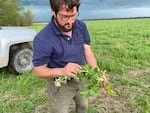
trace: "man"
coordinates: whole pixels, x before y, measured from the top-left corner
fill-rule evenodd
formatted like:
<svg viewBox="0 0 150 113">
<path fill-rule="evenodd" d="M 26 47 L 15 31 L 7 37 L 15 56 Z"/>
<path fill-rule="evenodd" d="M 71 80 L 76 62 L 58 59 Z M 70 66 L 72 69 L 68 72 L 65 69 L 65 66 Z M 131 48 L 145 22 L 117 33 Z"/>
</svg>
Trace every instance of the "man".
<svg viewBox="0 0 150 113">
<path fill-rule="evenodd" d="M 80 96 L 80 88 L 85 87 L 84 79 L 79 83 L 76 82 L 73 78 L 76 77 L 79 72 L 80 74 L 80 70 L 81 66 L 85 64 L 85 61 L 93 67 L 97 67 L 97 64 L 96 59 L 94 55 L 90 46 L 90 37 L 87 29 L 85 24 L 81 21 L 76 19 L 78 15 L 78 10 L 80 5 L 80 1 L 78 0 L 50 0 L 50 4 L 52 13 L 53 15 L 51 20 L 49 24 L 39 32 L 35 38 L 33 43 L 34 53 L 33 57 L 34 71 L 35 75 L 39 77 L 47 79 L 47 84 L 50 112 L 51 113 L 68 113 L 69 105 L 72 99 L 75 101 L 76 109 L 76 113 L 86 113 L 88 105 L 88 99 L 85 99 Z M 67 84 L 63 84 L 59 87 L 55 86 L 54 81 L 61 76 L 72 76 L 72 80 L 68 80 Z"/>
</svg>

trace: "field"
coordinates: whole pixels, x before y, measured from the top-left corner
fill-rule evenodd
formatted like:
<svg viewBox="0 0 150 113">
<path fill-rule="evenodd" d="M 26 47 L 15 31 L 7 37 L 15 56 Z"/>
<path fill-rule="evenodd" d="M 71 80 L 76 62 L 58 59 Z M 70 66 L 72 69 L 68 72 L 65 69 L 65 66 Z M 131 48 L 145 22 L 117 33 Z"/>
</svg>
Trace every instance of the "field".
<svg viewBox="0 0 150 113">
<path fill-rule="evenodd" d="M 141 19 L 127 19 L 109 20 L 105 20 L 85 21 L 90 33 L 91 39 L 91 46 L 96 56 L 99 65 L 102 70 L 107 69 L 106 75 L 112 85 L 112 89 L 118 93 L 114 96 L 106 94 L 105 90 L 100 89 L 100 97 L 89 97 L 89 108 L 88 113 L 150 113 L 150 18 L 145 18 Z M 45 85 L 45 79 L 40 79 L 34 76 L 33 72 L 29 73 L 29 72 L 19 76 L 14 75 L 8 72 L 7 68 L 2 68 L 4 69 L 0 69 L 0 113 L 47 113 L 47 95 Z M 35 24 L 32 26 L 27 26 L 27 27 L 35 29 L 38 31 L 46 25 L 44 24 Z M 70 110 L 72 111 L 74 107 L 74 104 L 72 104 Z"/>
</svg>

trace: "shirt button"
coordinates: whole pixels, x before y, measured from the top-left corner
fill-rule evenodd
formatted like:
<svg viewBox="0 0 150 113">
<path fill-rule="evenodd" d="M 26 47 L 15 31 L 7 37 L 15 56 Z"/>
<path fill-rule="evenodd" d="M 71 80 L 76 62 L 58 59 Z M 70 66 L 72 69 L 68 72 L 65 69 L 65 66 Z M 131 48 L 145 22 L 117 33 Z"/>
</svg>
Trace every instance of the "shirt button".
<svg viewBox="0 0 150 113">
<path fill-rule="evenodd" d="M 68 42 L 70 39 L 71 38 L 68 38 Z"/>
</svg>

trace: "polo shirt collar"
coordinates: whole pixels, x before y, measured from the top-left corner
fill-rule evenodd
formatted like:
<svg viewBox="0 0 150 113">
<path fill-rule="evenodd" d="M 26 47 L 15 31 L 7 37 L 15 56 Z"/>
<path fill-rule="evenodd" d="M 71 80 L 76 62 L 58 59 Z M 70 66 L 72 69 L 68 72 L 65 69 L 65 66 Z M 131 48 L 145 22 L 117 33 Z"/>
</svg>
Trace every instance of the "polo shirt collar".
<svg viewBox="0 0 150 113">
<path fill-rule="evenodd" d="M 52 16 L 50 24 L 57 35 L 62 35 L 61 31 L 59 30 L 54 21 L 54 16 Z"/>
</svg>

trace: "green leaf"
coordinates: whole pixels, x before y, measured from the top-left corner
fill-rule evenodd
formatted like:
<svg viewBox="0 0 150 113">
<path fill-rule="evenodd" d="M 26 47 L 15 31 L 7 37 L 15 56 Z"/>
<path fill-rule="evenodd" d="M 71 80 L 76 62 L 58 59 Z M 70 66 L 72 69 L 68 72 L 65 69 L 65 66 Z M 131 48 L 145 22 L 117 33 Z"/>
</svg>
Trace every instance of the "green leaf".
<svg viewBox="0 0 150 113">
<path fill-rule="evenodd" d="M 117 93 L 114 91 L 109 89 L 108 91 L 107 89 L 107 93 L 110 95 L 115 95 Z"/>
<path fill-rule="evenodd" d="M 96 96 L 98 96 L 98 90 L 100 86 L 99 84 L 103 81 L 104 81 L 103 77 L 101 76 L 104 75 L 106 71 L 105 70 L 103 71 L 99 70 L 99 68 L 94 68 L 91 66 L 87 64 L 88 65 L 84 65 L 81 67 L 81 71 L 77 76 L 76 78 L 75 76 L 75 80 L 78 82 L 80 82 L 80 80 L 84 78 L 87 83 L 87 87 L 83 89 L 82 90 L 80 93 L 83 97 Z M 68 80 L 72 77 L 66 76 L 62 77 L 58 77 L 58 79 L 56 79 L 55 84 L 56 86 L 61 87 L 61 84 L 65 84 L 67 83 L 67 79 Z M 109 88 L 111 88 L 111 84 L 109 83 L 106 84 L 106 89 L 108 93 L 109 94 L 113 95 L 117 93 L 113 91 Z"/>
</svg>

